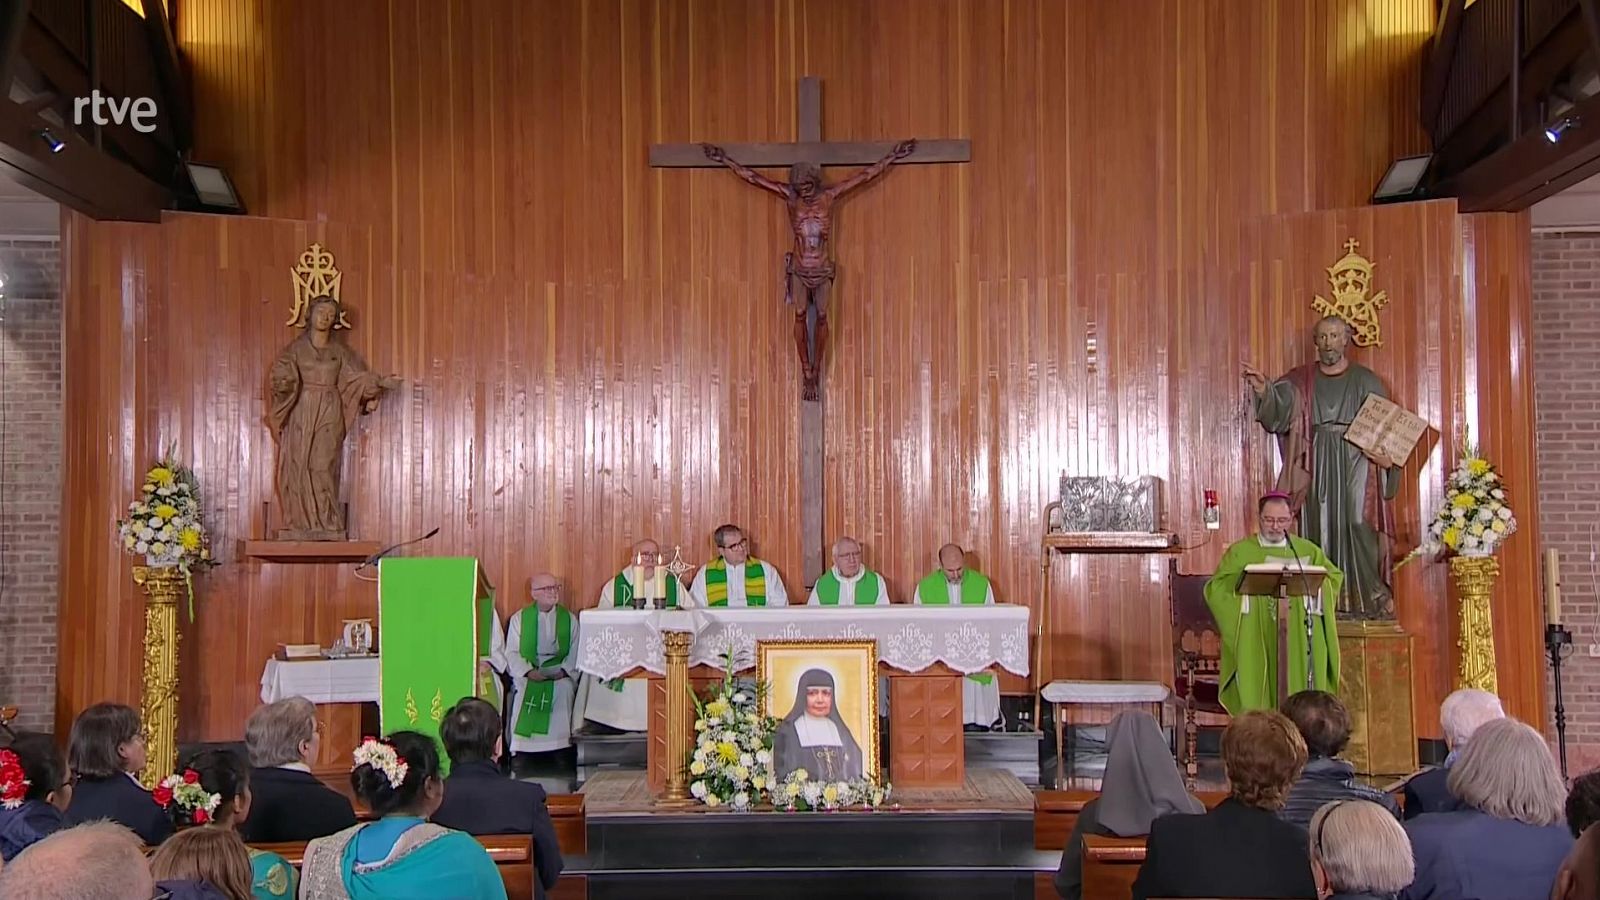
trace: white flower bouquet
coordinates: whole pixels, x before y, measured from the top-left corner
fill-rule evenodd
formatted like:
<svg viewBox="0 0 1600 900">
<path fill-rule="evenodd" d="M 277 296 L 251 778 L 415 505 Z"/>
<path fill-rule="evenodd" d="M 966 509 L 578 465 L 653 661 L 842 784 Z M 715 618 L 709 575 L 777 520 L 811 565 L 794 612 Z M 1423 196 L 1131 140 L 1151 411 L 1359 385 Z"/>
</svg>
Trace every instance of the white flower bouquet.
<svg viewBox="0 0 1600 900">
<path fill-rule="evenodd" d="M 707 703 L 694 696 L 697 715 L 695 723 L 696 746 L 688 762 L 691 797 L 707 806 L 745 810 L 766 800 L 775 781 L 772 746 L 777 720 L 763 713 L 764 685 L 752 689 L 741 686 L 734 679 L 735 664 L 731 650 L 725 661 L 725 678 Z"/>
<path fill-rule="evenodd" d="M 147 472 L 139 496 L 129 504 L 126 518 L 119 521 L 119 537 L 125 552 L 144 558 L 146 565 L 154 567 L 176 567 L 184 575 L 189 594 L 189 616 L 193 619 L 193 592 L 190 577 L 195 569 L 214 565 L 209 548 L 209 536 L 202 521 L 197 481 L 192 470 L 176 464 L 171 450 Z"/>
<path fill-rule="evenodd" d="M 774 804 L 776 808 L 789 811 L 829 811 L 853 808 L 870 810 L 882 807 L 892 791 L 892 786 L 887 783 L 880 785 L 871 780 L 828 782 L 812 780 L 804 768 L 793 771 L 774 794 Z"/>
<path fill-rule="evenodd" d="M 1396 568 L 1420 556 L 1442 556 L 1452 554 L 1467 556 L 1488 556 L 1493 554 L 1518 527 L 1504 483 L 1494 466 L 1480 455 L 1476 447 L 1469 443 L 1463 448 L 1462 457 L 1446 483 L 1445 503 L 1429 524 L 1422 544 L 1398 563 Z"/>
</svg>

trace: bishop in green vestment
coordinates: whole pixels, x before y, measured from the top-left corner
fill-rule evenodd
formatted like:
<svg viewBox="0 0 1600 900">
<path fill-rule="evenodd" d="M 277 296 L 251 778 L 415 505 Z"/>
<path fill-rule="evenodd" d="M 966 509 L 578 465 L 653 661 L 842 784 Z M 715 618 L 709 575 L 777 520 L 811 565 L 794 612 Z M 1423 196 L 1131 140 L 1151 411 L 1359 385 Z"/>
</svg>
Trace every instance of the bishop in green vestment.
<svg viewBox="0 0 1600 900">
<path fill-rule="evenodd" d="M 1301 560 L 1328 570 L 1319 598 L 1291 598 L 1288 623 L 1288 684 L 1291 694 L 1306 686 L 1306 609 L 1312 611 L 1312 672 L 1315 689 L 1337 694 L 1340 666 L 1335 607 L 1344 575 L 1315 543 L 1288 533 L 1294 521 L 1288 499 L 1280 494 L 1268 494 L 1258 505 L 1259 532 L 1229 546 L 1204 590 L 1207 605 L 1216 622 L 1221 640 L 1220 702 L 1234 716 L 1256 709 L 1276 709 L 1283 698 L 1277 696 L 1278 649 L 1277 598 L 1241 596 L 1235 591 L 1245 567 L 1275 559 Z"/>
<path fill-rule="evenodd" d="M 1370 369 L 1350 361 L 1346 353 L 1351 331 L 1345 320 L 1329 315 L 1314 327 L 1318 361 L 1294 369 L 1269 385 L 1259 371 L 1246 364 L 1245 376 L 1256 396 L 1256 417 L 1266 430 L 1278 436 L 1282 465 L 1276 489 L 1292 498 L 1304 537 L 1319 546 L 1347 576 L 1337 606 L 1346 619 L 1395 619 L 1391 580 L 1394 521 L 1389 502 L 1398 491 L 1402 461 L 1369 454 L 1345 440 L 1345 433 L 1369 395 L 1388 396 L 1380 379 Z"/>
</svg>

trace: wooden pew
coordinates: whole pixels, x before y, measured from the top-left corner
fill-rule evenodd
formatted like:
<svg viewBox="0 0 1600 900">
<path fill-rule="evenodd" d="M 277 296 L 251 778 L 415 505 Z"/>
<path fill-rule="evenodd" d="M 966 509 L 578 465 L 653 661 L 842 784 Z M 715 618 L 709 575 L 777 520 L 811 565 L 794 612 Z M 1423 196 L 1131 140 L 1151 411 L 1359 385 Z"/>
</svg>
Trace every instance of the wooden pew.
<svg viewBox="0 0 1600 900">
<path fill-rule="evenodd" d="M 548 796 L 547 804 L 563 857 L 568 858 L 587 854 L 586 815 L 583 794 L 557 794 Z M 550 900 L 587 900 L 587 876 L 563 874 L 559 878 L 555 887 L 547 895 Z"/>
<path fill-rule="evenodd" d="M 1083 864 L 1083 900 L 1126 900 L 1131 894 L 1132 888 L 1145 858 L 1145 837 L 1123 838 L 1094 835 L 1084 835 Z"/>
<path fill-rule="evenodd" d="M 1060 791 L 1038 791 L 1035 796 L 1034 832 L 1036 850 L 1063 850 L 1084 805 L 1099 796 L 1097 791 L 1082 789 Z M 1202 791 L 1195 794 L 1209 810 L 1228 796 L 1226 792 L 1214 791 Z"/>
<path fill-rule="evenodd" d="M 493 861 L 505 884 L 508 900 L 533 900 L 535 874 L 532 853 L 532 841 L 529 835 L 484 835 L 476 838 L 484 847 Z M 251 844 L 254 848 L 277 853 L 298 870 L 302 865 L 306 847 L 305 842 Z"/>
</svg>

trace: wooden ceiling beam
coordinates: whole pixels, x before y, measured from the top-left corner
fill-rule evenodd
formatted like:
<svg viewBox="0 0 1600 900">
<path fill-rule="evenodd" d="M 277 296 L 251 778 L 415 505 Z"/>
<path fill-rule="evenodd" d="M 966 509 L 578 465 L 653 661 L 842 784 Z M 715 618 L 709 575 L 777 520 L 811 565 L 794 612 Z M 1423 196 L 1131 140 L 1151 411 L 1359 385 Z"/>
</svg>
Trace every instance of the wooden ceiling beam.
<svg viewBox="0 0 1600 900">
<path fill-rule="evenodd" d="M 0 171 L 41 194 L 93 218 L 155 222 L 170 201 L 170 192 L 129 165 L 103 154 L 72 132 L 66 134 L 20 104 L 0 98 Z M 54 154 L 39 133 L 48 128 L 66 146 Z"/>
<path fill-rule="evenodd" d="M 1421 104 L 1421 121 L 1431 137 L 1435 136 L 1439 116 L 1446 93 L 1450 71 L 1456 52 L 1460 30 L 1460 24 L 1465 7 L 1465 0 L 1445 0 L 1435 31 L 1430 41 L 1427 57 L 1424 63 Z"/>
<path fill-rule="evenodd" d="M 186 151 L 193 146 L 193 112 L 189 84 L 181 64 L 172 24 L 164 2 L 148 2 L 144 4 L 145 15 L 143 20 L 155 70 L 163 91 L 160 108 L 168 121 L 178 151 Z"/>
<path fill-rule="evenodd" d="M 1582 101 L 1567 114 L 1578 122 L 1553 143 L 1544 136 L 1542 127 L 1534 129 L 1442 184 L 1437 194 L 1457 197 L 1462 212 L 1521 210 L 1575 182 L 1574 173 L 1600 161 L 1600 94 Z"/>
</svg>

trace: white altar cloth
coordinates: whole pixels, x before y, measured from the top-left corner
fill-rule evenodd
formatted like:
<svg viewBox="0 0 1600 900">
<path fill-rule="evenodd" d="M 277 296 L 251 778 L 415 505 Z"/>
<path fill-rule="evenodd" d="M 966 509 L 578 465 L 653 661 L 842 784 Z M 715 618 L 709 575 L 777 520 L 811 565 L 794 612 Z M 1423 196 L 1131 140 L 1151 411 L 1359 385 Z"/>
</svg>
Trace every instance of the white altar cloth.
<svg viewBox="0 0 1600 900">
<path fill-rule="evenodd" d="M 272 658 L 267 661 L 261 679 L 261 700 L 266 703 L 301 695 L 315 704 L 378 702 L 380 691 L 380 662 L 377 656 L 363 658 L 292 661 L 287 662 Z"/>
<path fill-rule="evenodd" d="M 721 668 L 730 645 L 734 648 L 736 668 L 741 671 L 755 665 L 755 645 L 758 640 L 876 639 L 879 661 L 903 671 L 916 672 L 940 662 L 964 675 L 997 666 L 1022 677 L 1029 673 L 1029 609 L 1013 605 L 931 606 L 892 604 L 888 606 L 735 608 L 676 610 L 590 609 L 581 612 L 575 668 L 603 679 L 615 678 L 637 666 L 660 675 L 666 670 L 661 631 L 695 631 L 689 664 Z"/>
</svg>

